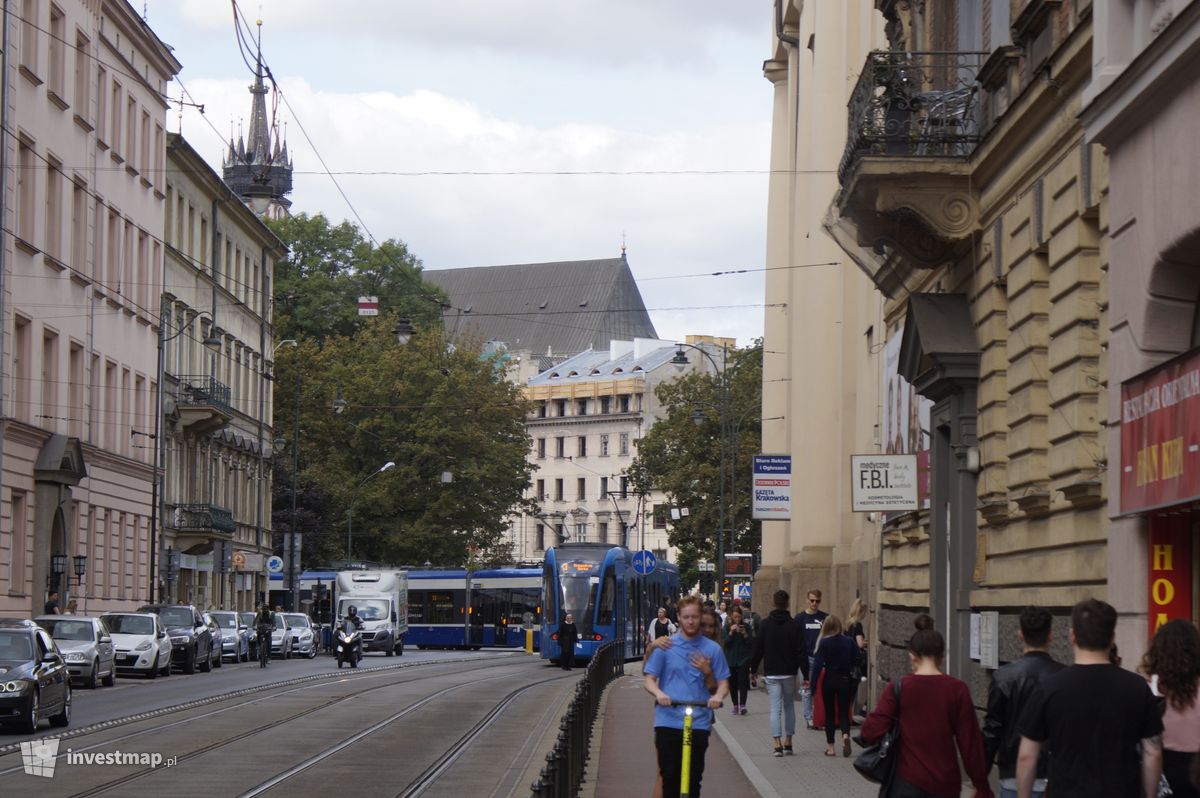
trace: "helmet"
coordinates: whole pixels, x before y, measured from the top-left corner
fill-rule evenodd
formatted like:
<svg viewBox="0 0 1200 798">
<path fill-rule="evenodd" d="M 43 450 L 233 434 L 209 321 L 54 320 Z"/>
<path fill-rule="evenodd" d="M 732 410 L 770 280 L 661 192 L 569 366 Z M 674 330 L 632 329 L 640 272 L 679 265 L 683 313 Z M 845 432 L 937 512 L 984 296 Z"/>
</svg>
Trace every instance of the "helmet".
<svg viewBox="0 0 1200 798">
<path fill-rule="evenodd" d="M 347 611 L 349 615 L 353 616 L 357 614 L 357 609 L 355 605 L 350 605 Z"/>
</svg>

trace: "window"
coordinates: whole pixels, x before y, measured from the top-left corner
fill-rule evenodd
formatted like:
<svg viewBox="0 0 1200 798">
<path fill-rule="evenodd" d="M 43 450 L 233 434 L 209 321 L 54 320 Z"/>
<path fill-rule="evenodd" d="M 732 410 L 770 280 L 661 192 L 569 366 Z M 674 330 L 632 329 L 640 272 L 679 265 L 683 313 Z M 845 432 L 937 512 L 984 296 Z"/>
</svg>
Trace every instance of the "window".
<svg viewBox="0 0 1200 798">
<path fill-rule="evenodd" d="M 540 501 L 548 498 L 545 489 L 545 479 L 538 479 L 536 483 L 536 488 L 537 494 L 536 499 Z"/>
<path fill-rule="evenodd" d="M 131 92 L 126 99 L 125 141 L 123 153 L 126 158 L 128 166 L 135 166 L 137 126 L 137 101 Z"/>
<path fill-rule="evenodd" d="M 12 532 L 11 543 L 11 554 L 8 579 L 10 592 L 23 593 L 25 588 L 25 555 L 28 532 L 28 520 L 27 505 L 24 492 L 14 490 L 11 495 Z"/>
<path fill-rule="evenodd" d="M 109 107 L 110 116 L 109 139 L 115 157 L 120 160 L 121 137 L 122 85 L 114 79 L 111 85 L 111 101 Z"/>
<path fill-rule="evenodd" d="M 54 158 L 47 159 L 45 213 L 45 240 L 43 246 L 45 253 L 56 260 L 61 260 L 62 218 L 63 214 L 62 201 L 62 184 L 63 180 L 62 163 Z"/>
<path fill-rule="evenodd" d="M 629 444 L 629 433 L 621 433 L 619 440 L 619 455 L 626 456 L 630 454 Z"/>
<path fill-rule="evenodd" d="M 565 535 L 565 529 L 564 525 L 560 523 L 555 526 L 557 541 L 559 543 L 565 542 L 566 538 Z"/>
<path fill-rule="evenodd" d="M 74 437 L 82 438 L 83 432 L 84 402 L 85 391 L 84 352 L 82 345 L 72 342 L 69 351 L 69 406 L 67 415 L 69 416 L 69 434 Z"/>
<path fill-rule="evenodd" d="M 95 121 L 97 140 L 101 147 L 105 146 L 104 142 L 107 120 L 108 78 L 107 70 L 102 66 L 97 68 L 97 107 Z"/>
<path fill-rule="evenodd" d="M 554 400 L 555 408 L 555 415 L 559 417 L 563 417 L 567 415 L 566 410 L 566 399 Z"/>
<path fill-rule="evenodd" d="M 536 531 L 535 550 L 544 551 L 546 547 L 545 544 L 545 526 L 542 524 L 537 524 Z"/>
<path fill-rule="evenodd" d="M 586 478 L 581 477 L 577 479 L 577 499 L 580 501 L 586 500 L 587 496 L 586 491 Z"/>
<path fill-rule="evenodd" d="M 607 396 L 600 397 L 600 414 L 611 414 L 611 397 Z"/>
<path fill-rule="evenodd" d="M 85 182 L 78 178 L 72 183 L 71 227 L 71 243 L 70 266 L 82 274 L 87 274 L 86 262 L 87 254 L 87 187 Z"/>
<path fill-rule="evenodd" d="M 73 78 L 74 82 L 74 102 L 77 114 L 84 120 L 90 120 L 90 59 L 89 54 L 90 42 L 86 36 L 77 32 L 76 37 Z"/>
<path fill-rule="evenodd" d="M 575 530 L 575 540 L 578 542 L 586 542 L 586 522 L 576 523 Z"/>
<path fill-rule="evenodd" d="M 607 498 L 608 490 L 608 484 L 609 478 L 606 476 L 600 478 L 600 492 L 599 496 L 602 500 Z"/>
<path fill-rule="evenodd" d="M 598 542 L 608 542 L 608 536 L 609 524 L 606 522 L 598 522 Z"/>
<path fill-rule="evenodd" d="M 33 245 L 35 228 L 36 208 L 35 202 L 36 194 L 35 183 L 37 171 L 35 163 L 35 156 L 31 142 L 22 139 L 18 141 L 17 206 L 17 220 L 16 233 L 26 244 Z"/>
<path fill-rule="evenodd" d="M 16 315 L 14 323 L 13 382 L 15 398 L 15 417 L 27 421 L 31 421 L 32 411 L 30 404 L 31 382 L 31 327 L 30 320 Z"/>
<path fill-rule="evenodd" d="M 657 504 L 653 506 L 652 516 L 653 518 L 653 528 L 658 529 L 666 529 L 670 510 L 669 505 Z"/>
<path fill-rule="evenodd" d="M 630 395 L 622 395 L 618 397 L 618 412 L 622 413 L 626 413 L 630 412 Z"/>
<path fill-rule="evenodd" d="M 115 209 L 110 208 L 108 212 L 107 237 L 107 247 L 105 273 L 105 279 L 110 289 L 119 290 L 120 270 L 121 235 L 122 230 L 121 219 Z"/>
<path fill-rule="evenodd" d="M 116 363 L 107 360 L 105 370 L 105 399 L 101 417 L 105 420 L 104 448 L 115 450 L 118 442 L 116 433 L 116 429 L 119 423 L 118 390 L 118 375 Z"/>
<path fill-rule="evenodd" d="M 561 477 L 557 479 L 555 479 L 555 490 L 554 499 L 557 501 L 564 501 L 564 481 Z"/>
<path fill-rule="evenodd" d="M 149 304 L 150 267 L 149 254 L 149 235 L 144 231 L 139 230 L 137 245 L 137 268 L 134 291 L 130 291 L 131 295 L 135 295 L 137 304 L 143 308 L 148 308 Z"/>
<path fill-rule="evenodd" d="M 39 28 L 41 23 L 38 0 L 23 0 L 22 4 L 21 65 L 36 77 L 38 70 L 38 42 L 40 34 Z"/>
<path fill-rule="evenodd" d="M 576 414 L 581 416 L 588 415 L 588 400 L 585 398 L 577 400 L 577 409 Z"/>
<path fill-rule="evenodd" d="M 555 437 L 555 456 L 558 458 L 565 458 L 565 437 L 561 436 Z"/>
<path fill-rule="evenodd" d="M 577 440 L 577 457 L 583 458 L 587 456 L 587 440 L 586 436 L 579 436 Z"/>
<path fill-rule="evenodd" d="M 60 98 L 65 99 L 65 43 L 66 31 L 65 16 L 62 10 L 51 4 L 50 11 L 50 26 L 48 38 L 48 50 L 49 56 L 48 73 L 49 81 L 48 90 Z"/>
<path fill-rule="evenodd" d="M 599 452 L 600 456 L 609 456 L 609 434 L 600 434 L 600 447 Z"/>
<path fill-rule="evenodd" d="M 165 156 L 164 135 L 164 129 L 161 123 L 155 121 L 154 148 L 154 173 L 151 177 L 151 182 L 156 183 L 163 180 L 165 176 L 164 163 Z"/>
<path fill-rule="evenodd" d="M 140 146 L 139 169 L 143 172 L 144 176 L 148 177 L 152 165 L 150 161 L 150 146 L 151 142 L 150 123 L 150 116 L 148 112 L 143 110 L 141 114 L 140 139 Z"/>
<path fill-rule="evenodd" d="M 624 499 L 628 497 L 628 477 L 623 475 L 620 478 L 620 487 L 619 489 L 620 497 Z"/>
<path fill-rule="evenodd" d="M 547 418 L 547 405 L 544 401 L 537 404 L 537 418 Z"/>
<path fill-rule="evenodd" d="M 545 459 L 546 455 L 546 438 L 538 438 L 536 443 L 537 445 L 537 455 L 538 459 Z"/>
<path fill-rule="evenodd" d="M 56 431 L 58 427 L 57 388 L 59 383 L 58 374 L 58 335 L 51 331 L 43 331 L 43 338 L 41 380 L 41 417 L 39 426 Z"/>
</svg>

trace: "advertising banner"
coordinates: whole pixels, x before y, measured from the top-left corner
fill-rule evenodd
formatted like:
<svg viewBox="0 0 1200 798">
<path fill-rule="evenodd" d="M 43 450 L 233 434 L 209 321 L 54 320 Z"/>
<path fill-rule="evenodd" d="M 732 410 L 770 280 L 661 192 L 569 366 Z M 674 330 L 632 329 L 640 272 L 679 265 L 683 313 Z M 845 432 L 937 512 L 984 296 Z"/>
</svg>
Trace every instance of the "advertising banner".
<svg viewBox="0 0 1200 798">
<path fill-rule="evenodd" d="M 875 454 L 871 455 L 851 455 L 852 510 L 856 512 L 897 512 L 919 510 L 917 454 Z"/>
<path fill-rule="evenodd" d="M 1121 384 L 1121 462 L 1120 489 L 1121 513 L 1128 514 L 1173 505 L 1200 497 L 1200 350 L 1195 350 Z"/>
<path fill-rule="evenodd" d="M 917 456 L 917 486 L 919 507 L 928 507 L 930 494 L 930 422 L 932 402 L 916 393 L 911 384 L 899 374 L 899 361 L 902 333 L 897 331 L 884 345 L 883 384 L 881 388 L 882 409 L 881 418 L 882 450 L 884 454 L 911 454 Z"/>
<path fill-rule="evenodd" d="M 791 455 L 763 455 L 754 455 L 752 466 L 752 517 L 756 520 L 791 520 L 792 466 Z"/>
<path fill-rule="evenodd" d="M 1151 518 L 1149 540 L 1150 551 L 1149 592 L 1149 616 L 1148 631 L 1151 639 L 1159 627 L 1171 620 L 1180 619 L 1191 621 L 1193 581 L 1192 568 L 1192 518 L 1190 514 L 1156 515 Z"/>
</svg>

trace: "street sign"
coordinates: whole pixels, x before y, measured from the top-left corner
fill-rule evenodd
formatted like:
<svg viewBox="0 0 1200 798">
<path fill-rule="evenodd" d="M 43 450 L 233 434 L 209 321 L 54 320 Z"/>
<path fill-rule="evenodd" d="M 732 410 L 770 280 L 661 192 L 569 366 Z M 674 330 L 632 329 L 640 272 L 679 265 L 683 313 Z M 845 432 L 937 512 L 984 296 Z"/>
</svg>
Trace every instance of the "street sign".
<svg viewBox="0 0 1200 798">
<path fill-rule="evenodd" d="M 752 456 L 752 518 L 756 520 L 791 520 L 792 473 L 792 462 L 791 455 L 777 455 L 764 454 Z"/>
<path fill-rule="evenodd" d="M 276 555 L 274 555 L 267 559 L 267 570 L 271 573 L 281 573 L 284 568 L 284 563 L 282 558 Z"/>
<path fill-rule="evenodd" d="M 752 583 L 746 582 L 740 582 L 735 584 L 735 598 L 747 601 L 751 600 L 752 590 Z"/>
<path fill-rule="evenodd" d="M 655 570 L 657 562 L 654 554 L 647 550 L 641 550 L 634 554 L 632 560 L 632 564 L 635 570 L 640 574 L 647 575 L 651 573 Z"/>
</svg>

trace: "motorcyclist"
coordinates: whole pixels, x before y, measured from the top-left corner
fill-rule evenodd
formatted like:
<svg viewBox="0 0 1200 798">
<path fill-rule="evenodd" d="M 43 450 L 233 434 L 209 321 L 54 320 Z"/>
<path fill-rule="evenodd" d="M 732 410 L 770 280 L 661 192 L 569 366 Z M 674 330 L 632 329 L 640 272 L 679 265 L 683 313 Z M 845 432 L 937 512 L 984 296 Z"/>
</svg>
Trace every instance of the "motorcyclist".
<svg viewBox="0 0 1200 798">
<path fill-rule="evenodd" d="M 270 658 L 271 646 L 271 638 L 274 627 L 273 615 L 268 605 L 261 604 L 256 614 L 256 632 L 260 655 L 260 667 L 267 667 Z"/>
<path fill-rule="evenodd" d="M 349 634 L 360 631 L 364 625 L 363 619 L 359 616 L 355 605 L 350 605 L 347 609 L 347 613 L 344 619 L 344 627 Z M 361 659 L 362 653 L 362 641 L 360 636 L 356 641 L 355 645 L 356 651 L 356 658 Z"/>
</svg>

